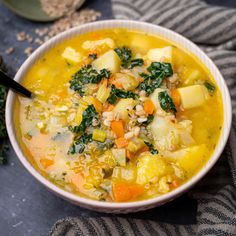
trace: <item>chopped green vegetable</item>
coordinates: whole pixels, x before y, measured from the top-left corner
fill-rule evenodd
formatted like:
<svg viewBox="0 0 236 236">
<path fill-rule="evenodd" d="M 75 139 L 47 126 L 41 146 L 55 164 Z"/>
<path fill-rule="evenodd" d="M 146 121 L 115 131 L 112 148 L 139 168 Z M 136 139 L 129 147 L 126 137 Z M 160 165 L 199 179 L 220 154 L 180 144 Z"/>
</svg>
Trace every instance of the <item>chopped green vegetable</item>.
<svg viewBox="0 0 236 236">
<path fill-rule="evenodd" d="M 129 63 L 132 57 L 132 51 L 128 48 L 124 46 L 121 48 L 117 48 L 113 50 L 118 54 L 118 55 L 120 58 L 122 63 L 121 64 L 122 67 L 127 68 L 129 65 Z"/>
<path fill-rule="evenodd" d="M 139 85 L 139 89 L 142 90 L 146 91 L 147 95 L 149 95 L 154 92 L 155 89 L 161 86 L 161 85 L 165 78 L 170 76 L 173 75 L 173 70 L 171 64 L 169 63 L 152 62 L 150 66 L 146 69 L 149 73 L 150 74 L 145 73 L 141 73 L 140 76 L 144 78 L 144 81 Z"/>
<path fill-rule="evenodd" d="M 85 145 L 92 141 L 92 134 L 85 134 L 87 133 L 84 134 L 77 139 L 75 139 L 73 143 L 70 147 L 68 151 L 68 154 L 72 154 L 81 153 L 84 151 L 85 147 Z"/>
<path fill-rule="evenodd" d="M 97 59 L 97 54 L 95 53 L 91 54 L 90 54 L 87 56 L 93 60 Z"/>
<path fill-rule="evenodd" d="M 213 93 L 215 90 L 215 86 L 209 82 L 207 80 L 206 82 L 205 80 L 204 85 L 210 93 Z"/>
<path fill-rule="evenodd" d="M 80 133 L 85 131 L 87 127 L 91 126 L 92 125 L 92 121 L 95 117 L 96 119 L 98 114 L 94 106 L 93 105 L 89 105 L 83 113 L 82 116 L 82 120 L 79 126 L 69 127 L 70 130 L 75 133 Z"/>
<path fill-rule="evenodd" d="M 158 154 L 158 150 L 154 148 L 153 144 L 150 143 L 146 141 L 144 141 L 144 142 L 149 148 L 151 154 Z"/>
<path fill-rule="evenodd" d="M 153 115 L 148 115 L 147 120 L 147 121 L 142 123 L 142 125 L 148 125 L 153 121 L 154 117 Z"/>
<path fill-rule="evenodd" d="M 118 89 L 113 85 L 112 84 L 111 89 L 110 95 L 107 100 L 110 104 L 115 104 L 118 98 L 131 98 L 135 99 L 139 96 L 138 95 L 130 91 L 126 91 L 124 90 Z"/>
<path fill-rule="evenodd" d="M 83 67 L 77 72 L 73 75 L 71 80 L 70 81 L 70 88 L 75 91 L 76 91 L 81 95 L 79 96 L 83 96 L 85 92 L 84 85 L 92 83 L 93 84 L 98 84 L 103 78 L 107 78 L 107 80 L 110 76 L 110 71 L 106 70 L 108 69 L 103 69 L 99 72 L 98 72 L 94 69 L 93 69 L 91 65 L 87 65 Z"/>
<path fill-rule="evenodd" d="M 129 63 L 128 69 L 131 69 L 137 66 L 143 66 L 144 62 L 144 60 L 140 58 L 136 58 L 138 59 L 134 59 L 130 61 L 130 65 Z"/>
<path fill-rule="evenodd" d="M 168 112 L 172 112 L 176 113 L 177 111 L 172 99 L 167 92 L 168 91 L 163 91 L 159 93 L 158 96 L 159 102 L 162 109 Z"/>
<path fill-rule="evenodd" d="M 124 46 L 122 48 L 118 48 L 114 49 L 116 53 L 117 53 L 120 58 L 122 63 L 121 64 L 122 67 L 126 68 L 131 69 L 137 66 L 143 66 L 144 62 L 143 59 L 139 58 L 131 60 L 132 56 L 132 52 L 131 49 L 128 48 Z"/>
</svg>

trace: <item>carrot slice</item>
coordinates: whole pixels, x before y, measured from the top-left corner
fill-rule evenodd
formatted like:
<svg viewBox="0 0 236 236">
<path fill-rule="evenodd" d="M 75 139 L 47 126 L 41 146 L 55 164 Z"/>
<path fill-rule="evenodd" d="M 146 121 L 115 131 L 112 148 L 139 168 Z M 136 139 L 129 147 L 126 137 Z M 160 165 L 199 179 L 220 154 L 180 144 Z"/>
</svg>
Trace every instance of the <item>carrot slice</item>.
<svg viewBox="0 0 236 236">
<path fill-rule="evenodd" d="M 114 105 L 109 104 L 107 108 L 107 111 L 112 111 L 114 109 Z"/>
<path fill-rule="evenodd" d="M 97 112 L 102 112 L 103 108 L 103 107 L 102 103 L 98 100 L 99 99 L 93 98 L 93 104 Z"/>
<path fill-rule="evenodd" d="M 41 157 L 40 162 L 45 169 L 46 169 L 50 166 L 54 164 L 54 160 L 53 160 L 46 158 L 42 158 Z"/>
<path fill-rule="evenodd" d="M 141 195 L 144 191 L 144 187 L 138 184 L 130 184 L 123 182 L 116 182 L 115 184 L 114 182 L 112 187 L 114 199 L 117 202 L 122 202 L 131 200 L 136 198 Z"/>
<path fill-rule="evenodd" d="M 132 197 L 129 189 L 126 183 L 114 183 L 112 187 L 113 193 L 114 198 L 116 202 L 120 202 L 129 201 L 131 198 Z"/>
<path fill-rule="evenodd" d="M 126 154 L 127 158 L 131 160 L 135 155 L 135 154 L 127 150 L 126 149 Z"/>
<path fill-rule="evenodd" d="M 180 106 L 181 102 L 180 96 L 178 90 L 176 89 L 172 89 L 171 92 L 171 96 L 176 107 L 177 105 L 177 107 Z"/>
<path fill-rule="evenodd" d="M 122 137 L 119 138 L 115 140 L 115 144 L 116 144 L 118 148 L 122 148 L 127 146 L 128 144 L 128 140 Z"/>
<path fill-rule="evenodd" d="M 111 128 L 114 133 L 115 133 L 117 138 L 124 137 L 124 128 L 123 123 L 120 119 L 119 121 L 112 121 L 111 124 Z"/>
<path fill-rule="evenodd" d="M 144 106 L 144 110 L 146 113 L 151 115 L 151 113 L 152 115 L 155 109 L 155 106 L 152 101 L 151 99 L 147 99 L 146 101 L 145 99 Z"/>
</svg>

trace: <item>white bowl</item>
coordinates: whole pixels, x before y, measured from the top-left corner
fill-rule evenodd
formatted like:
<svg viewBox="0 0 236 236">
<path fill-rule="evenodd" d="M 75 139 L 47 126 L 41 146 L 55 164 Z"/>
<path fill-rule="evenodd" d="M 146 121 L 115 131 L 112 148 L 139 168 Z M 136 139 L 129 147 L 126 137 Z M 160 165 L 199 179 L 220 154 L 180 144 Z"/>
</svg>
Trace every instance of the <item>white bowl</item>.
<svg viewBox="0 0 236 236">
<path fill-rule="evenodd" d="M 64 190 L 58 187 L 49 181 L 35 170 L 24 154 L 17 139 L 13 119 L 14 102 L 16 97 L 12 90 L 8 93 L 6 105 L 6 121 L 7 129 L 11 143 L 18 157 L 27 170 L 40 182 L 52 191 L 61 197 L 77 205 L 97 211 L 111 213 L 127 213 L 140 211 L 159 206 L 176 198 L 191 188 L 211 169 L 218 159 L 223 150 L 229 135 L 231 124 L 232 113 L 231 106 L 231 102 L 229 92 L 225 82 L 221 74 L 210 58 L 192 42 L 180 35 L 168 29 L 148 23 L 124 20 L 108 20 L 106 21 L 100 21 L 77 27 L 60 34 L 46 42 L 41 46 L 26 60 L 17 73 L 14 79 L 19 82 L 23 79 L 25 74 L 42 55 L 57 44 L 65 40 L 84 33 L 94 31 L 101 29 L 118 28 L 124 28 L 143 31 L 152 34 L 157 35 L 174 42 L 182 48 L 190 52 L 199 58 L 202 63 L 208 68 L 219 88 L 222 96 L 224 112 L 224 122 L 222 132 L 219 141 L 213 154 L 207 163 L 199 172 L 183 185 L 176 189 L 168 193 L 161 196 L 146 200 L 123 203 L 118 203 L 102 202 L 80 197 Z"/>
</svg>

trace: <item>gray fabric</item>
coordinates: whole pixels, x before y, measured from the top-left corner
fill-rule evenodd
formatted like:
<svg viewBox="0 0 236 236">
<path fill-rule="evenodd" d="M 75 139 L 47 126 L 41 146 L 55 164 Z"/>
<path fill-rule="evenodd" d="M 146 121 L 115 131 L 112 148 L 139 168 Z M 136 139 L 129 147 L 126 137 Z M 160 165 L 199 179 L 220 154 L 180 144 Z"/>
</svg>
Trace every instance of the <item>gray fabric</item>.
<svg viewBox="0 0 236 236">
<path fill-rule="evenodd" d="M 186 225 L 162 223 L 151 220 L 142 220 L 119 217 L 101 217 L 84 219 L 82 217 L 62 219 L 55 224 L 50 233 L 51 236 L 98 235 L 188 235 L 227 235 L 232 236 L 236 235 L 236 127 L 236 122 L 233 116 L 233 125 L 228 143 L 219 161 L 213 169 L 190 193 L 198 202 L 197 219 L 197 223 L 193 225 Z M 236 115 L 236 10 L 222 7 L 209 6 L 202 1 L 194 0 L 113 0 L 113 11 L 115 18 L 122 19 L 133 19 L 150 22 L 172 29 L 182 34 L 196 43 L 212 58 L 221 71 L 229 87 L 232 98 L 233 114 Z"/>
</svg>

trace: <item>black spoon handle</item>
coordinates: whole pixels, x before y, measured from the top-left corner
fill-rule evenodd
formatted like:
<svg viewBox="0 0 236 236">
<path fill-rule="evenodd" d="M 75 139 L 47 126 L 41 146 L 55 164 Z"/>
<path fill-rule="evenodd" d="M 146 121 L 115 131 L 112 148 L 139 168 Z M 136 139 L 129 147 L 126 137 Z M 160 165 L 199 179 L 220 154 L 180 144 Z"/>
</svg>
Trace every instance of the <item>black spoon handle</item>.
<svg viewBox="0 0 236 236">
<path fill-rule="evenodd" d="M 33 94 L 27 89 L 18 83 L 14 80 L 12 79 L 6 74 L 1 70 L 0 71 L 0 84 L 15 91 L 20 94 L 25 96 L 29 98 L 32 98 L 33 96 Z"/>
</svg>

